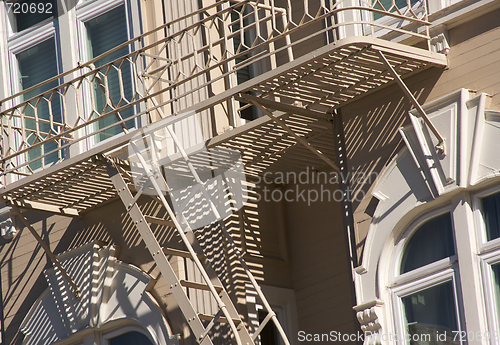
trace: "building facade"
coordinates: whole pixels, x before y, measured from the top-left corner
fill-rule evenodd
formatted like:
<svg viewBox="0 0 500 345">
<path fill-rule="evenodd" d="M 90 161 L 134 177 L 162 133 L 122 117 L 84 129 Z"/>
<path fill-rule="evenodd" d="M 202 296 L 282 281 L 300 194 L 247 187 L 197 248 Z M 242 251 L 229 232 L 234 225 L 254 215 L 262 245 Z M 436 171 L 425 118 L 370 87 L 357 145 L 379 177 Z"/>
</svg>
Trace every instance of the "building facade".
<svg viewBox="0 0 500 345">
<path fill-rule="evenodd" d="M 0 2 L 0 89 L 2 124 L 2 228 L 1 263 L 1 344 L 293 344 L 342 342 L 374 344 L 499 342 L 499 196 L 497 140 L 500 80 L 500 2 L 491 0 L 198 1 L 66 0 L 55 2 Z"/>
</svg>

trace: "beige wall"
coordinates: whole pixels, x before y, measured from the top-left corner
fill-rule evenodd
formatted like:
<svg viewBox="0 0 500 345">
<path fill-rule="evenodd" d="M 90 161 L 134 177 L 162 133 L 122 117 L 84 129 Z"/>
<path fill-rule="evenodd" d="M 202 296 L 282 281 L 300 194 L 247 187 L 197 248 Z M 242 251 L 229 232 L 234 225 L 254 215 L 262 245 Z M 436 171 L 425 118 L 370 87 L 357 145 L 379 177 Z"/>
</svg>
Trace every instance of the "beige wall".
<svg viewBox="0 0 500 345">
<path fill-rule="evenodd" d="M 352 308 L 354 304 L 351 287 L 350 263 L 347 258 L 346 243 L 342 221 L 341 207 L 339 203 L 334 201 L 315 202 L 308 205 L 302 200 L 286 204 L 286 216 L 290 247 L 290 266 L 293 288 L 295 290 L 298 314 L 299 331 L 303 331 L 309 334 L 326 333 L 333 331 L 350 334 L 356 333 L 357 325 Z M 319 185 L 299 185 L 300 190 L 321 190 Z M 323 185 L 331 191 L 338 189 L 338 185 Z M 296 188 L 293 184 L 289 188 Z"/>
</svg>

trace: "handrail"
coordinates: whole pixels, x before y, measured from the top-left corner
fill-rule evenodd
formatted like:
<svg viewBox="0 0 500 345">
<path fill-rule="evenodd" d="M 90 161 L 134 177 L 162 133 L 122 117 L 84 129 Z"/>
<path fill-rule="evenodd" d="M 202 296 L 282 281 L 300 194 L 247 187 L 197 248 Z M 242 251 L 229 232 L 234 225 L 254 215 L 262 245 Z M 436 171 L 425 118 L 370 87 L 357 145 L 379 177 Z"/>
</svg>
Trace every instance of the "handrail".
<svg viewBox="0 0 500 345">
<path fill-rule="evenodd" d="M 371 27 L 371 36 L 377 35 L 374 29 L 397 32 L 429 41 L 428 29 L 422 34 L 413 29 L 407 31 L 404 25 L 391 26 L 379 21 L 362 20 L 339 22 L 333 19 L 329 25 L 326 20 L 346 11 L 357 11 L 388 16 L 401 23 L 425 26 L 430 25 L 425 11 L 419 15 L 409 8 L 404 11 L 397 9 L 395 13 L 379 9 L 378 1 L 360 0 L 362 6 L 341 7 L 345 0 L 338 1 L 330 9 L 320 5 L 313 13 L 309 8 L 308 0 L 304 0 L 304 14 L 300 20 L 294 20 L 290 1 L 285 9 L 265 4 L 271 0 L 223 0 L 169 22 L 124 43 L 89 61 L 81 63 L 75 68 L 2 100 L 0 104 L 15 103 L 1 113 L 2 138 L 1 169 L 0 176 L 15 174 L 21 176 L 33 174 L 36 170 L 62 160 L 68 155 L 67 148 L 86 139 L 92 138 L 126 122 L 144 115 L 149 115 L 148 121 L 155 121 L 151 114 L 156 107 L 152 105 L 150 99 L 155 98 L 160 106 L 170 105 L 167 116 L 176 114 L 186 108 L 188 102 L 187 97 L 196 93 L 203 99 L 213 92 L 212 85 L 223 79 L 232 78 L 234 86 L 239 71 L 260 61 L 269 61 L 274 67 L 294 60 L 293 48 L 312 38 L 334 31 L 343 26 L 355 25 Z M 62 81 L 60 85 L 16 104 L 16 99 L 55 80 Z M 98 68 L 93 67 L 99 60 L 126 47 L 130 52 Z M 322 27 L 305 36 L 297 35 L 313 24 Z M 114 115 L 125 120 L 105 124 L 100 121 Z M 81 74 L 64 83 L 63 78 L 76 73 Z M 216 28 L 225 26 L 228 30 L 220 30 Z M 284 56 L 276 57 L 283 52 L 287 52 Z M 9 182 L 4 177 L 4 184 Z"/>
</svg>

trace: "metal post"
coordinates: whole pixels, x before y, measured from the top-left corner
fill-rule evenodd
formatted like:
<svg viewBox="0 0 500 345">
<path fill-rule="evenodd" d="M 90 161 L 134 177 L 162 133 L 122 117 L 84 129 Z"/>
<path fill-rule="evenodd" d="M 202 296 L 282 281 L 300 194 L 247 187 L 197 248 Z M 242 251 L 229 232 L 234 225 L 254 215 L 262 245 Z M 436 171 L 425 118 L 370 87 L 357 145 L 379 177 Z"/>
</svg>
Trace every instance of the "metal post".
<svg viewBox="0 0 500 345">
<path fill-rule="evenodd" d="M 352 204 L 350 198 L 350 193 L 348 177 L 349 176 L 345 146 L 342 117 L 340 109 L 336 109 L 335 117 L 334 136 L 336 144 L 337 159 L 337 163 L 340 169 L 340 178 L 339 186 L 343 193 L 343 197 L 341 202 L 343 223 L 346 235 L 346 243 L 349 247 L 352 264 L 352 268 L 358 267 L 354 226 L 354 222 L 352 210 Z"/>
</svg>

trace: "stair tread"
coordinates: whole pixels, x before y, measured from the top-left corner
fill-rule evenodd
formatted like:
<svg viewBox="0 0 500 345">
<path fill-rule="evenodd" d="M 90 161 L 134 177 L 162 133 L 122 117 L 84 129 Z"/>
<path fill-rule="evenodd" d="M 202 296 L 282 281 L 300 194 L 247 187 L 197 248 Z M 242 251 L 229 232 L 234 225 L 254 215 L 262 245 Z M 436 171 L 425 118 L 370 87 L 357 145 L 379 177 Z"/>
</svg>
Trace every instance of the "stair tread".
<svg viewBox="0 0 500 345">
<path fill-rule="evenodd" d="M 187 251 L 183 250 L 176 249 L 172 248 L 162 248 L 165 255 L 170 255 L 183 257 L 188 258 L 192 258 L 191 253 Z M 197 255 L 200 260 L 204 260 L 205 258 L 205 256 L 201 254 L 197 254 Z"/>
<path fill-rule="evenodd" d="M 171 227 L 175 227 L 175 225 L 172 221 L 156 217 L 152 216 L 145 215 L 144 217 L 147 222 L 156 224 L 161 225 L 163 225 Z"/>
<path fill-rule="evenodd" d="M 196 282 L 184 280 L 180 280 L 180 284 L 185 287 L 193 288 L 203 290 L 210 291 L 210 290 L 207 284 L 203 283 Z M 223 290 L 223 287 L 214 285 L 216 291 L 219 292 Z"/>
<path fill-rule="evenodd" d="M 207 314 L 199 313 L 198 316 L 201 320 L 208 321 L 212 321 L 212 320 L 215 316 Z M 222 316 L 218 318 L 217 322 L 224 323 L 228 323 L 227 319 L 224 317 Z M 232 318 L 233 322 L 237 325 L 243 321 L 240 319 Z"/>
</svg>

